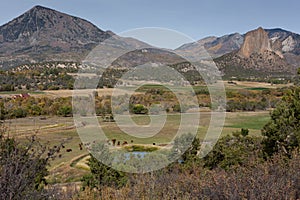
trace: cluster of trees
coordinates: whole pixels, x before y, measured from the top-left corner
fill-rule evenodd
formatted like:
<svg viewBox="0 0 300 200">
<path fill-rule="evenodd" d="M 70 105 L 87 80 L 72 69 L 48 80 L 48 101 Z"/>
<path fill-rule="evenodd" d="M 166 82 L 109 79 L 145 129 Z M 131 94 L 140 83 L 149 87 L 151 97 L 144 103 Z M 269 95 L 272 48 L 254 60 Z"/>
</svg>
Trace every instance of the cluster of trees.
<svg viewBox="0 0 300 200">
<path fill-rule="evenodd" d="M 68 116 L 72 116 L 72 110 L 71 97 L 64 97 L 52 99 L 53 98 L 41 97 L 43 98 L 27 97 L 29 98 L 4 99 L 0 99 L 0 119 L 5 120 L 3 119 L 18 118 L 23 118 L 29 116 L 51 115 L 55 115 L 67 117 Z"/>
<path fill-rule="evenodd" d="M 0 99 L 0 119 L 19 118 L 23 118 L 29 116 L 52 115 L 56 115 L 66 117 L 72 116 L 73 111 L 72 106 L 72 97 L 60 97 L 56 98 L 40 97 L 30 97 L 24 98 L 20 97 L 18 98 L 4 98 Z M 124 101 L 122 105 L 123 96 L 116 97 L 115 101 L 119 101 L 122 103 L 118 106 L 114 107 L 116 113 L 121 113 L 128 110 L 134 114 L 157 114 L 161 111 L 164 110 L 168 112 L 184 112 L 190 107 L 187 105 L 180 106 L 175 96 L 172 92 L 159 89 L 153 89 L 143 94 L 135 94 L 130 98 L 129 109 Z M 99 116 L 106 116 L 112 114 L 111 100 L 111 96 L 107 95 L 102 96 L 98 96 L 96 91 L 95 94 L 85 98 L 94 98 L 95 102 L 95 114 Z M 157 102 L 158 104 L 153 103 L 153 101 Z M 80 114 L 85 115 L 85 112 Z"/>
<path fill-rule="evenodd" d="M 276 104 L 279 102 L 282 97 L 284 93 L 285 88 L 279 89 L 268 89 L 262 88 L 262 90 L 246 90 L 228 91 L 226 92 L 227 98 L 227 105 L 226 109 L 228 112 L 243 111 L 248 111 L 265 110 L 269 108 L 275 108 Z"/>
<path fill-rule="evenodd" d="M 44 68 L 35 68 L 24 69 L 21 71 L 0 71 L 0 91 L 12 91 L 24 89 L 29 90 L 48 90 L 69 89 L 73 89 L 74 80 L 73 76 L 69 75 L 69 73 L 73 73 L 77 71 L 73 67 L 65 68 Z"/>
<path fill-rule="evenodd" d="M 258 90 L 249 88 L 251 89 L 230 90 L 226 91 L 227 102 L 226 109 L 228 112 L 243 111 L 251 111 L 264 110 L 274 108 L 281 99 L 287 88 L 272 89 L 262 88 Z M 190 108 L 189 104 L 193 104 L 188 100 L 184 100 L 186 101 L 181 107 L 177 98 L 172 92 L 167 89 L 163 88 L 154 88 L 146 90 L 142 88 L 141 90 L 145 94 L 136 94 L 130 98 L 130 102 L 131 108 L 142 105 L 147 109 L 151 107 L 153 103 L 157 102 L 161 105 L 162 109 L 168 112 L 184 112 Z M 205 87 L 200 87 L 195 89 L 195 93 L 198 99 L 200 107 L 211 107 L 211 101 L 208 89 Z M 120 105 L 116 110 L 120 113 L 128 108 L 124 108 Z M 131 109 L 132 114 L 136 112 Z M 138 112 L 137 114 L 142 114 Z"/>
<path fill-rule="evenodd" d="M 45 97 L 40 98 L 31 97 L 27 98 L 20 98 L 12 99 L 6 98 L 0 99 L 0 119 L 9 118 L 22 118 L 28 116 L 51 115 L 57 115 L 67 117 L 72 115 L 72 110 L 71 97 L 65 98 L 64 97 L 53 99 Z M 164 89 L 152 89 L 147 90 L 142 94 L 137 93 L 130 97 L 129 104 L 129 112 L 136 114 L 157 114 L 161 111 L 172 112 L 184 112 L 191 108 L 189 100 L 186 100 L 185 104 L 180 105 L 175 95 L 171 91 Z M 274 90 L 269 89 L 254 91 L 249 90 L 227 91 L 227 105 L 226 109 L 228 112 L 241 111 L 249 111 L 264 110 L 270 108 L 274 108 L 283 96 L 284 92 L 289 91 L 286 89 L 278 89 Z M 97 91 L 94 95 L 88 98 L 95 98 L 95 113 L 99 116 L 104 116 L 112 114 L 111 101 L 111 96 L 98 96 Z M 210 98 L 205 88 L 199 88 L 201 89 L 196 91 L 200 106 L 211 107 Z M 120 114 L 128 110 L 127 105 L 123 100 L 125 96 L 119 96 L 114 99 L 115 102 L 121 102 L 113 108 L 115 112 Z"/>
<path fill-rule="evenodd" d="M 142 94 L 136 93 L 130 97 L 129 102 L 129 107 L 127 102 L 124 102 L 124 99 L 127 99 L 129 97 L 127 95 L 123 96 L 117 96 L 113 97 L 114 103 L 119 103 L 114 105 L 114 112 L 121 114 L 127 111 L 134 114 L 157 114 L 161 111 L 172 112 L 184 112 L 190 108 L 188 100 L 187 100 L 186 104 L 180 105 L 175 95 L 171 91 L 167 91 L 162 89 L 151 89 Z M 100 115 L 107 114 L 111 114 L 111 96 L 99 96 L 95 98 L 96 115 Z"/>
</svg>

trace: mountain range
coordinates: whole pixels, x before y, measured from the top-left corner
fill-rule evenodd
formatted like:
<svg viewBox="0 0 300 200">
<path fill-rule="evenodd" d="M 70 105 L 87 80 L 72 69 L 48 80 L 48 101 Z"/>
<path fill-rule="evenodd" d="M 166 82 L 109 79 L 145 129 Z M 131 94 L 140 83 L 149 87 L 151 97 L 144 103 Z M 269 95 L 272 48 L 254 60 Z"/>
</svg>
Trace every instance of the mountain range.
<svg viewBox="0 0 300 200">
<path fill-rule="evenodd" d="M 10 69 L 24 64 L 50 62 L 56 61 L 73 62 L 81 62 L 93 48 L 105 40 L 111 37 L 119 37 L 110 31 L 105 31 L 100 29 L 91 23 L 83 19 L 65 14 L 51 9 L 40 6 L 36 6 L 25 13 L 0 27 L 0 68 L 5 69 Z M 260 27 L 258 29 L 250 31 L 244 34 L 236 33 L 231 34 L 220 37 L 208 37 L 193 43 L 185 44 L 175 50 L 175 52 L 185 52 L 197 56 L 201 48 L 205 48 L 226 77 L 247 76 L 256 76 L 259 74 L 266 77 L 275 76 L 293 76 L 299 67 L 300 57 L 300 35 L 279 28 L 273 29 L 264 29 Z M 129 45 L 139 47 L 151 48 L 151 46 L 133 38 L 123 38 L 124 42 L 122 45 Z M 151 54 L 151 58 L 155 57 L 155 51 L 149 51 Z M 158 57 L 163 51 L 157 51 Z"/>
<path fill-rule="evenodd" d="M 194 43 L 184 44 L 176 50 L 180 51 L 184 51 L 197 54 L 197 51 L 202 45 L 213 58 L 218 67 L 222 70 L 227 77 L 242 77 L 246 78 L 250 76 L 259 76 L 268 77 L 273 76 L 278 77 L 293 76 L 298 68 L 300 67 L 300 56 L 299 52 L 300 48 L 300 35 L 279 28 L 273 29 L 264 29 L 260 27 L 258 29 L 250 31 L 245 34 L 234 33 L 220 37 L 208 37 L 200 40 Z"/>
</svg>

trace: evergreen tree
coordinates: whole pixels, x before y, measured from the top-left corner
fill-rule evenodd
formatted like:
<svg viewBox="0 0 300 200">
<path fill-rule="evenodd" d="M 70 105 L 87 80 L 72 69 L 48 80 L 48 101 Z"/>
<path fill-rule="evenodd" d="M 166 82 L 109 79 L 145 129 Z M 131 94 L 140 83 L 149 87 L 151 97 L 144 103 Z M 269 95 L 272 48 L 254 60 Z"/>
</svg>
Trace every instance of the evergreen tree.
<svg viewBox="0 0 300 200">
<path fill-rule="evenodd" d="M 290 88 L 286 94 L 276 108 L 271 114 L 271 120 L 265 126 L 262 131 L 263 136 L 265 136 L 263 141 L 264 149 L 265 153 L 269 156 L 277 152 L 283 152 L 289 156 L 293 149 L 299 147 L 300 141 L 300 88 Z"/>
</svg>

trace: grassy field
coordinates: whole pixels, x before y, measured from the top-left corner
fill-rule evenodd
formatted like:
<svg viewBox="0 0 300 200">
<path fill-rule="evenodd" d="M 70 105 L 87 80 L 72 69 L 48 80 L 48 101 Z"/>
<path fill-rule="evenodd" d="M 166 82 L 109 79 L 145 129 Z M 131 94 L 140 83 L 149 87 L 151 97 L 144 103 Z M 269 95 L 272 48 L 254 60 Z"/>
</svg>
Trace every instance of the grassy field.
<svg viewBox="0 0 300 200">
<path fill-rule="evenodd" d="M 10 134 L 16 137 L 24 137 L 29 135 L 35 133 L 44 141 L 53 143 L 72 138 L 71 142 L 74 138 L 78 138 L 77 142 L 80 143 L 79 137 L 75 128 L 73 118 L 55 117 L 47 117 L 45 120 L 38 117 L 31 117 L 33 118 L 13 119 L 5 122 Z M 166 122 L 160 132 L 153 137 L 145 138 L 139 138 L 131 136 L 122 132 L 116 123 L 112 122 L 103 122 L 102 118 L 98 117 L 99 123 L 107 138 L 112 139 L 116 139 L 120 141 L 129 141 L 133 140 L 135 144 L 151 144 L 154 142 L 158 144 L 163 144 L 169 142 L 176 135 L 180 122 L 181 114 L 168 115 Z M 260 131 L 270 118 L 268 110 L 261 112 L 238 112 L 226 113 L 225 123 L 223 127 L 222 135 L 230 134 L 234 131 L 240 130 L 242 128 L 248 128 L 251 135 L 260 135 Z M 198 129 L 198 134 L 201 138 L 206 133 L 211 117 L 210 112 L 200 112 L 200 123 Z M 139 125 L 147 125 L 149 122 L 149 117 L 145 115 L 134 115 L 132 118 L 135 123 Z"/>
<path fill-rule="evenodd" d="M 51 146 L 58 145 L 62 142 L 65 142 L 64 147 L 60 152 L 60 157 L 51 162 L 49 179 L 51 183 L 62 182 L 68 182 L 79 181 L 82 176 L 88 172 L 85 163 L 81 160 L 86 158 L 88 151 L 85 149 L 80 150 L 79 145 L 81 142 L 80 138 L 74 126 L 73 118 L 53 117 L 48 117 L 45 119 L 36 118 L 13 119 L 5 122 L 9 130 L 9 133 L 15 137 L 24 139 L 27 135 L 36 134 L 43 143 L 47 143 Z M 130 144 L 151 144 L 155 143 L 162 146 L 171 141 L 176 134 L 180 120 L 180 114 L 169 115 L 165 126 L 158 134 L 153 137 L 145 138 L 137 138 L 123 133 L 118 127 L 116 123 L 110 122 L 103 122 L 101 118 L 99 118 L 99 122 L 108 139 L 117 139 L 122 145 L 122 142 L 126 141 Z M 227 113 L 222 135 L 230 134 L 234 131 L 238 131 L 242 128 L 248 128 L 251 135 L 260 135 L 260 131 L 270 118 L 269 116 L 269 112 L 245 112 Z M 201 139 L 205 135 L 210 119 L 210 115 L 207 111 L 201 114 L 201 120 L 198 131 L 198 134 Z M 144 125 L 150 122 L 148 116 L 134 116 L 133 119 L 137 124 Z M 66 149 L 72 149 L 72 152 L 67 152 Z M 134 143 L 130 143 L 132 139 Z"/>
<path fill-rule="evenodd" d="M 260 136 L 261 134 L 261 130 L 266 123 L 270 120 L 270 116 L 268 111 L 264 112 L 241 112 L 227 113 L 226 119 L 222 134 L 224 135 L 226 134 L 230 134 L 234 131 L 240 130 L 241 128 L 245 128 L 249 129 L 249 134 L 251 135 Z"/>
<path fill-rule="evenodd" d="M 274 84 L 262 82 L 258 82 L 242 81 L 233 81 L 237 84 L 231 84 L 227 82 L 229 81 L 223 81 L 224 85 L 227 91 L 228 90 L 235 90 L 242 89 L 255 90 L 272 89 L 285 87 L 294 85 L 292 83 L 290 84 Z"/>
</svg>

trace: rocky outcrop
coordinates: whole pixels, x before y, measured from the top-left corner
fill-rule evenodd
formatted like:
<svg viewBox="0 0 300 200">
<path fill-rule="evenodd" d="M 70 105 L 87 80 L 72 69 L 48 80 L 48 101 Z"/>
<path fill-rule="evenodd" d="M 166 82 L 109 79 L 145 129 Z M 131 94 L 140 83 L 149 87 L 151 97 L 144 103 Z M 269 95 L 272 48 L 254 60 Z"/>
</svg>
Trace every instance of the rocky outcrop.
<svg viewBox="0 0 300 200">
<path fill-rule="evenodd" d="M 257 29 L 249 32 L 245 35 L 245 36 L 243 44 L 240 49 L 238 53 L 241 57 L 249 58 L 252 54 L 257 53 L 262 53 L 266 51 L 272 51 L 271 48 L 270 42 L 268 37 L 268 33 L 263 29 L 261 27 Z"/>
<path fill-rule="evenodd" d="M 269 36 L 271 31 L 268 32 L 261 28 L 256 29 L 245 34 L 244 41 L 239 50 L 224 55 L 214 60 L 217 65 L 224 73 L 228 77 L 232 76 L 245 78 L 249 77 L 251 71 L 251 77 L 261 77 L 259 78 L 267 77 L 269 78 L 273 76 L 280 77 L 292 76 L 296 71 L 297 66 L 292 65 L 288 62 L 287 57 L 284 50 L 290 50 L 295 48 L 295 42 L 287 34 L 286 38 L 281 38 L 282 33 L 277 32 L 277 36 L 273 36 L 270 40 Z M 295 62 L 295 56 L 288 55 L 288 59 Z"/>
</svg>

